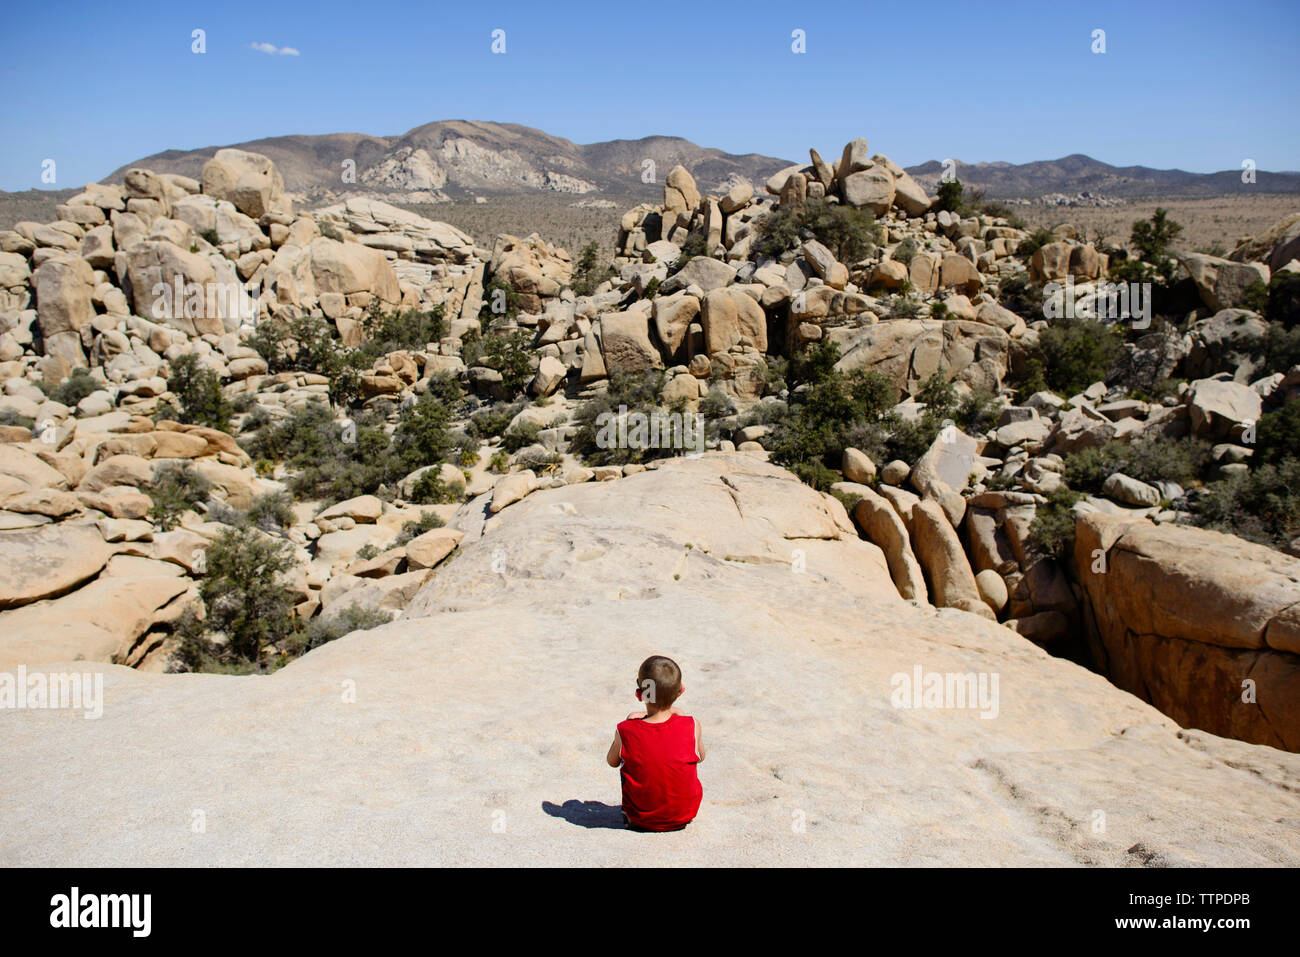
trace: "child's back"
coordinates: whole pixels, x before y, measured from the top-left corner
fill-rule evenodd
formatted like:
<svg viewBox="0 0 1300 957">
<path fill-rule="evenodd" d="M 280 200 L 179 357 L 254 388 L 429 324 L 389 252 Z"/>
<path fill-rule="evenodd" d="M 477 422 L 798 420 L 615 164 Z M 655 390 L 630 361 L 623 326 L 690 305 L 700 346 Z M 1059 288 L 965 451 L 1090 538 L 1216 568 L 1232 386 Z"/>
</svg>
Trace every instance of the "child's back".
<svg viewBox="0 0 1300 957">
<path fill-rule="evenodd" d="M 695 718 L 671 711 L 667 720 L 653 721 L 642 717 L 621 721 L 616 728 L 622 743 L 622 806 L 630 824 L 647 830 L 662 831 L 680 829 L 696 817 L 702 798 L 702 787 L 698 777 L 697 765 L 701 758 L 697 750 L 697 734 Z"/>
</svg>

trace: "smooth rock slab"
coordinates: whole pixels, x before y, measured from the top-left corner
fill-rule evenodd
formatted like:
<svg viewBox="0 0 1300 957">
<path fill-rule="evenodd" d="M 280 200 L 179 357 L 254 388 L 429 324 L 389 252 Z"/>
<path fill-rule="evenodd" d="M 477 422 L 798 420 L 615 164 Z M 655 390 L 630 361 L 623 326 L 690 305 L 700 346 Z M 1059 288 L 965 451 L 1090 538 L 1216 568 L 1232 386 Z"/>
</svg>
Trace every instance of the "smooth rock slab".
<svg viewBox="0 0 1300 957">
<path fill-rule="evenodd" d="M 89 722 L 70 712 L 3 714 L 0 765 L 11 771 L 0 794 L 0 819 L 23 823 L 0 833 L 0 863 L 7 865 L 652 865 L 928 865 L 1126 866 L 1139 842 L 1158 864 L 1296 866 L 1300 861 L 1295 805 L 1300 756 L 1181 730 L 1150 706 L 993 622 L 958 611 L 919 609 L 899 599 L 878 550 L 854 537 L 790 540 L 785 527 L 747 524 L 721 477 L 743 473 L 782 482 L 797 507 L 822 498 L 780 470 L 743 455 L 711 454 L 606 482 L 543 490 L 501 514 L 499 523 L 426 584 L 402 619 L 322 646 L 270 676 L 153 675 L 102 665 L 105 676 L 104 719 Z M 602 760 L 615 724 L 636 705 L 630 691 L 638 662 L 655 652 L 672 655 L 686 672 L 682 710 L 700 716 L 709 752 L 699 771 L 705 796 L 699 817 L 683 832 L 651 836 L 573 823 L 584 802 L 617 809 L 620 779 Z M 977 710 L 895 708 L 893 685 L 919 665 L 925 672 L 998 674 L 998 716 L 982 719 Z M 189 831 L 192 808 L 206 810 L 207 833 Z M 558 675 L 571 694 L 537 693 Z M 792 547 L 806 551 L 802 574 L 790 565 Z M 806 832 L 791 833 L 794 810 L 807 815 Z M 1098 808 L 1108 815 L 1104 834 L 1089 826 Z"/>
<path fill-rule="evenodd" d="M 62 594 L 98 574 L 113 554 L 94 525 L 77 525 L 59 524 L 34 529 L 0 532 L 0 608 L 12 608 Z"/>
</svg>

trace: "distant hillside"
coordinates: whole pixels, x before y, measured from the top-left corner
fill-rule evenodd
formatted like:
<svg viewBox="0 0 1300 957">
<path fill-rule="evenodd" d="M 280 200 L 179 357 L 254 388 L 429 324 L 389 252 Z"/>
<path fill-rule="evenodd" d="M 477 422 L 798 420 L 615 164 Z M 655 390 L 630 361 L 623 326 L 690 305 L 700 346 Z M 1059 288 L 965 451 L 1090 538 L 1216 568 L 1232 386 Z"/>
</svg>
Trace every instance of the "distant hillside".
<svg viewBox="0 0 1300 957">
<path fill-rule="evenodd" d="M 1141 166 L 1116 167 L 1078 153 L 1055 160 L 1039 161 L 1016 165 L 1004 162 L 974 163 L 955 162 L 957 177 L 962 183 L 983 188 L 989 197 L 1033 199 L 1051 193 L 1075 194 L 1083 192 L 1121 198 L 1176 196 L 1182 198 L 1229 194 L 1300 193 L 1300 173 L 1257 171 L 1255 184 L 1242 184 L 1240 170 L 1201 174 L 1178 170 L 1159 170 Z M 932 160 L 924 164 L 907 168 L 909 173 L 933 192 L 937 187 L 943 168 L 939 161 Z"/>
<path fill-rule="evenodd" d="M 277 164 L 287 188 L 307 209 L 362 190 L 436 218 L 460 219 L 459 225 L 491 228 L 562 227 L 565 242 L 584 241 L 615 214 L 595 208 L 574 211 L 573 203 L 596 198 L 615 201 L 616 209 L 661 198 L 663 177 L 677 163 L 690 170 L 703 190 L 720 193 L 731 179 L 744 178 L 758 184 L 794 161 L 751 153 L 739 155 L 697 145 L 680 137 L 654 136 L 581 145 L 522 125 L 448 119 L 423 125 L 396 137 L 352 133 L 274 137 L 229 145 L 265 154 Z M 1300 194 L 1300 173 L 1259 171 L 1255 185 L 1242 184 L 1240 170 L 1203 174 L 1138 166 L 1115 167 L 1079 153 L 1058 159 L 1018 164 L 1004 162 L 956 163 L 957 176 L 965 184 L 983 189 L 990 198 L 1035 200 L 1045 195 L 1086 193 L 1122 201 Z M 22 220 L 51 221 L 57 204 L 79 190 L 0 192 L 0 229 Z M 169 150 L 140 158 L 108 174 L 104 182 L 121 182 L 127 170 L 136 166 L 198 178 L 206 160 L 223 147 L 215 145 L 193 150 Z M 493 210 L 464 208 L 476 198 L 528 200 L 513 218 Z M 938 160 L 907 168 L 933 195 L 943 169 Z M 641 181 L 646 159 L 654 162 L 654 182 Z M 840 155 L 838 145 L 827 143 L 823 155 L 832 160 Z M 446 214 L 434 213 L 432 204 L 441 204 Z"/>
<path fill-rule="evenodd" d="M 714 189 L 734 175 L 760 182 L 790 161 L 755 154 L 737 155 L 702 147 L 678 137 L 658 136 L 581 145 L 517 124 L 453 120 L 429 123 L 396 137 L 379 137 L 352 133 L 275 137 L 230 145 L 268 155 L 277 165 L 289 190 L 315 200 L 362 188 L 401 195 L 407 202 L 432 201 L 474 194 L 550 192 L 579 196 L 603 193 L 660 195 L 664 176 L 678 162 L 690 169 L 703 188 Z M 135 166 L 198 177 L 204 162 L 222 147 L 212 146 L 189 151 L 171 150 L 138 159 L 109 174 L 105 181 L 120 182 L 128 169 Z M 655 183 L 641 182 L 646 159 L 655 162 Z M 342 179 L 345 168 L 355 175 L 355 183 Z"/>
</svg>

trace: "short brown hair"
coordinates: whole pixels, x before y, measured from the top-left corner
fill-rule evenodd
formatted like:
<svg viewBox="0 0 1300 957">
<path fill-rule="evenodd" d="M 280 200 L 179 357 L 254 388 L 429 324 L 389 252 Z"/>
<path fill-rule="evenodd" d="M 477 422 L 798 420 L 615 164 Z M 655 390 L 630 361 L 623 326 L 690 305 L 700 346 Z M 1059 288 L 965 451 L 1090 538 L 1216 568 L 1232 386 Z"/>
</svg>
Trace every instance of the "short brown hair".
<svg viewBox="0 0 1300 957">
<path fill-rule="evenodd" d="M 671 658 L 656 655 L 648 658 L 642 663 L 638 671 L 638 685 L 643 692 L 643 700 L 653 705 L 658 709 L 663 709 L 671 706 L 681 693 L 681 669 Z"/>
</svg>

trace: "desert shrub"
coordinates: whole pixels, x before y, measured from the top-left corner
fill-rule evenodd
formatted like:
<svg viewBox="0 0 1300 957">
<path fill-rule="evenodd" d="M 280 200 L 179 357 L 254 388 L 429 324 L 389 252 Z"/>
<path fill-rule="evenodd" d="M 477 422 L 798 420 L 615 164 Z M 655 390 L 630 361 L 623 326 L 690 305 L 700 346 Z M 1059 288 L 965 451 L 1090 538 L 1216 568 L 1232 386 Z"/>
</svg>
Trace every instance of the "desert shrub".
<svg viewBox="0 0 1300 957">
<path fill-rule="evenodd" d="M 267 532 L 275 532 L 290 528 L 295 521 L 291 497 L 284 491 L 272 491 L 256 497 L 243 512 L 242 518 L 254 527 Z"/>
<path fill-rule="evenodd" d="M 1291 330 L 1300 323 L 1300 274 L 1279 272 L 1274 274 L 1267 288 L 1267 296 L 1263 314 L 1268 321 L 1281 324 L 1284 328 Z"/>
<path fill-rule="evenodd" d="M 1269 323 L 1263 336 L 1254 339 L 1250 351 L 1261 363 L 1260 375 L 1285 372 L 1300 362 L 1300 326 L 1288 329 L 1280 323 Z"/>
<path fill-rule="evenodd" d="M 444 335 L 444 307 L 440 304 L 429 310 L 398 310 L 386 312 L 379 307 L 378 300 L 374 300 L 364 323 L 366 337 L 359 349 L 369 362 L 395 351 L 406 350 L 424 350 L 429 343 L 437 343 Z"/>
<path fill-rule="evenodd" d="M 601 449 L 599 441 L 605 414 L 618 415 L 621 406 L 625 406 L 629 414 L 638 412 L 648 416 L 662 411 L 659 402 L 664 376 L 662 371 L 650 370 L 642 374 L 616 370 L 609 376 L 608 390 L 585 401 L 573 416 L 577 428 L 571 447 L 574 455 L 591 464 L 600 465 L 634 463 L 676 455 L 680 451 L 668 448 L 622 448 L 615 446 Z"/>
<path fill-rule="evenodd" d="M 519 295 L 512 286 L 493 277 L 484 285 L 483 296 L 483 303 L 480 309 L 479 318 L 481 326 L 486 329 L 493 319 L 502 318 L 512 321 L 517 317 L 519 310 Z"/>
<path fill-rule="evenodd" d="M 1279 409 L 1265 413 L 1260 417 L 1256 431 L 1256 461 L 1262 464 L 1272 464 L 1279 465 L 1289 459 L 1300 459 L 1300 401 L 1290 401 Z"/>
<path fill-rule="evenodd" d="M 837 490 L 833 490 L 831 493 L 845 508 L 851 516 L 858 503 L 862 500 L 862 496 L 857 494 Z"/>
<path fill-rule="evenodd" d="M 392 547 L 402 547 L 415 538 L 429 531 L 444 527 L 445 523 L 439 516 L 432 512 L 427 512 L 417 521 L 405 522 L 400 532 Z"/>
<path fill-rule="evenodd" d="M 327 618 L 316 618 L 309 621 L 299 642 L 295 644 L 294 650 L 297 654 L 301 654 L 357 631 L 369 630 L 390 623 L 395 613 L 374 608 L 367 608 L 353 603 L 338 613 Z"/>
<path fill-rule="evenodd" d="M 861 260 L 873 250 L 876 238 L 875 218 L 868 210 L 856 209 L 845 204 L 834 204 L 818 199 L 807 201 L 803 208 L 793 207 L 777 208 L 758 221 L 755 248 L 759 255 L 775 259 L 799 247 L 805 239 L 815 239 L 829 248 L 839 261 L 849 263 Z"/>
<path fill-rule="evenodd" d="M 41 379 L 36 383 L 50 400 L 72 408 L 89 395 L 104 387 L 91 374 L 88 369 L 79 367 L 73 369 L 69 376 L 60 382 L 54 383 Z"/>
<path fill-rule="evenodd" d="M 455 445 L 448 427 L 449 415 L 447 407 L 431 395 L 426 394 L 404 411 L 393 434 L 390 455 L 396 459 L 396 469 L 390 469 L 390 474 L 400 470 L 403 475 L 423 466 L 444 462 Z"/>
<path fill-rule="evenodd" d="M 1278 464 L 1266 463 L 1246 473 L 1209 483 L 1199 490 L 1193 501 L 1193 521 L 1200 526 L 1236 535 L 1251 541 L 1282 548 L 1300 535 L 1300 458 L 1284 458 Z"/>
<path fill-rule="evenodd" d="M 704 257 L 710 255 L 707 246 L 707 237 L 700 233 L 690 234 L 681 245 L 679 257 L 674 264 L 674 269 L 679 269 L 692 259 L 698 257 Z"/>
<path fill-rule="evenodd" d="M 207 615 L 200 630 L 192 624 L 182 629 L 180 657 L 193 671 L 211 664 L 265 668 L 273 645 L 287 641 L 295 630 L 292 594 L 279 580 L 292 566 L 292 551 L 287 542 L 273 539 L 245 525 L 225 529 L 206 549 L 206 573 L 198 589 Z M 212 633 L 221 633 L 226 641 L 213 641 Z"/>
<path fill-rule="evenodd" d="M 368 543 L 357 550 L 354 556 L 354 560 L 363 561 L 367 561 L 376 557 L 381 553 L 379 549 L 374 543 Z"/>
<path fill-rule="evenodd" d="M 541 428 L 537 423 L 524 421 L 509 429 L 503 436 L 503 446 L 510 452 L 516 452 L 525 447 L 538 442 Z"/>
<path fill-rule="evenodd" d="M 513 403 L 495 403 L 474 413 L 471 418 L 466 433 L 477 439 L 484 439 L 502 436 L 512 420 L 526 406 L 522 401 Z"/>
<path fill-rule="evenodd" d="M 1000 416 L 1002 406 L 996 393 L 991 390 L 982 387 L 972 389 L 958 404 L 954 412 L 954 420 L 959 427 L 972 434 L 982 434 L 995 427 Z"/>
<path fill-rule="evenodd" d="M 198 357 L 193 353 L 185 353 L 170 362 L 171 373 L 167 380 L 168 388 L 180 403 L 176 411 L 183 423 L 207 426 L 229 431 L 232 408 L 222 392 L 220 380 L 214 371 L 200 365 Z"/>
<path fill-rule="evenodd" d="M 873 251 L 877 234 L 874 215 L 868 210 L 855 208 L 845 204 L 830 204 L 822 200 L 813 200 L 807 204 L 804 223 L 806 229 L 810 230 L 819 242 L 828 247 L 841 263 L 854 263 L 861 260 Z"/>
<path fill-rule="evenodd" d="M 7 426 L 14 426 L 32 430 L 36 423 L 33 417 L 23 415 L 12 409 L 4 409 L 0 411 L 0 425 Z"/>
<path fill-rule="evenodd" d="M 1043 297 L 1041 288 L 1032 282 L 1028 270 L 1024 270 L 1008 278 L 1001 283 L 999 291 L 999 301 L 1005 308 L 1029 321 L 1043 317 Z"/>
<path fill-rule="evenodd" d="M 287 370 L 291 367 L 290 358 L 292 347 L 288 323 L 281 320 L 267 319 L 255 323 L 254 332 L 244 340 L 244 344 L 254 349 L 267 364 L 269 372 L 276 373 Z"/>
<path fill-rule="evenodd" d="M 1124 350 L 1122 335 L 1112 327 L 1093 319 L 1060 317 L 1040 332 L 1038 349 L 1043 378 L 1048 388 L 1063 395 L 1074 395 L 1094 382 L 1104 380 Z"/>
<path fill-rule="evenodd" d="M 577 296 L 591 296 L 600 284 L 614 275 L 614 270 L 607 264 L 601 262 L 599 244 L 592 240 L 581 249 L 570 286 Z"/>
<path fill-rule="evenodd" d="M 1131 246 L 1147 262 L 1157 265 L 1168 256 L 1170 247 L 1173 242 L 1182 231 L 1183 227 L 1170 219 L 1165 209 L 1157 207 L 1149 221 L 1139 220 L 1132 223 L 1130 239 Z"/>
<path fill-rule="evenodd" d="M 467 358 L 466 365 L 475 364 L 485 366 L 502 374 L 502 384 L 508 396 L 515 397 L 523 394 L 534 374 L 531 359 L 532 334 L 522 328 L 505 333 L 488 335 L 477 344 L 478 352 L 473 363 Z"/>
<path fill-rule="evenodd" d="M 1020 241 L 1016 248 L 1016 255 L 1028 258 L 1044 246 L 1054 242 L 1055 238 L 1050 230 L 1046 228 L 1039 228 L 1034 230 L 1024 239 Z"/>
<path fill-rule="evenodd" d="M 767 443 L 774 462 L 789 468 L 804 481 L 818 489 L 824 489 L 841 477 L 837 472 L 844 448 L 851 444 L 876 459 L 884 447 L 890 426 L 894 424 L 888 412 L 897 400 L 897 393 L 891 381 L 881 374 L 859 370 L 844 374 L 834 368 L 839 356 L 838 346 L 827 340 L 823 340 L 792 358 L 789 374 L 791 389 L 788 415 L 775 425 Z"/>
<path fill-rule="evenodd" d="M 455 408 L 465 399 L 465 391 L 461 386 L 457 377 L 449 373 L 442 372 L 429 376 L 427 394 L 441 403 L 449 409 Z"/>
<path fill-rule="evenodd" d="M 900 243 L 893 251 L 891 258 L 895 261 L 909 266 L 919 250 L 915 242 L 909 238 Z"/>
<path fill-rule="evenodd" d="M 153 504 L 149 513 L 152 521 L 165 531 L 172 529 L 182 513 L 190 509 L 195 509 L 207 500 L 212 488 L 211 483 L 189 463 L 165 466 L 157 473 L 148 491 Z"/>
<path fill-rule="evenodd" d="M 885 459 L 901 459 L 910 463 L 914 462 L 929 449 L 944 428 L 951 427 L 978 433 L 986 431 L 995 424 L 1000 408 L 993 393 L 983 389 L 973 390 L 959 401 L 955 385 L 939 373 L 934 373 L 923 383 L 915 398 L 926 406 L 915 420 L 904 422 L 891 417 L 892 429 L 879 454 Z"/>
<path fill-rule="evenodd" d="M 1042 554 L 1065 560 L 1073 552 L 1075 539 L 1075 517 L 1071 507 L 1082 498 L 1080 494 L 1063 485 L 1053 490 L 1047 497 L 1047 502 L 1037 508 L 1028 535 L 1028 540 L 1032 548 Z"/>
<path fill-rule="evenodd" d="M 466 433 L 461 433 L 453 436 L 455 451 L 453 458 L 463 468 L 468 468 L 479 462 L 479 440 Z"/>
<path fill-rule="evenodd" d="M 921 304 L 915 300 L 903 295 L 895 295 L 890 300 L 888 306 L 890 319 L 908 319 L 917 317 L 921 310 Z"/>
<path fill-rule="evenodd" d="M 442 462 L 455 446 L 448 425 L 449 413 L 438 400 L 428 394 L 403 411 L 390 439 L 381 417 L 372 412 L 357 413 L 349 425 L 334 422 L 331 410 L 323 403 L 310 403 L 278 423 L 266 423 L 242 440 L 243 446 L 255 460 L 282 461 L 295 473 L 289 481 L 290 491 L 297 497 L 337 501 L 365 494 L 385 494 L 398 480 L 418 468 Z"/>
<path fill-rule="evenodd" d="M 936 198 L 931 208 L 936 212 L 945 211 L 957 213 L 961 212 L 965 203 L 963 183 L 956 179 L 951 179 L 940 183 L 937 189 Z"/>
<path fill-rule="evenodd" d="M 713 421 L 735 415 L 737 410 L 733 400 L 726 392 L 719 388 L 713 388 L 700 400 L 698 411 L 705 416 L 706 420 Z"/>
<path fill-rule="evenodd" d="M 1101 446 L 1080 450 L 1066 457 L 1063 476 L 1067 484 L 1075 490 L 1099 494 L 1106 479 L 1116 471 L 1143 482 L 1171 481 L 1187 487 L 1199 479 L 1210 460 L 1211 450 L 1207 443 L 1193 438 L 1140 440 L 1131 443 L 1112 439 Z"/>
<path fill-rule="evenodd" d="M 420 476 L 413 485 L 409 499 L 414 504 L 428 505 L 453 503 L 459 500 L 459 495 L 453 487 L 443 481 L 439 469 L 429 469 Z"/>
</svg>

